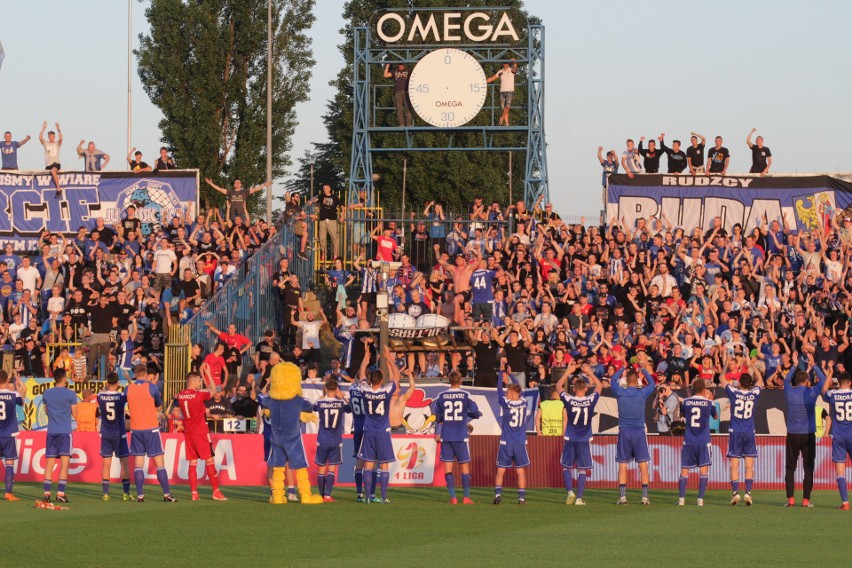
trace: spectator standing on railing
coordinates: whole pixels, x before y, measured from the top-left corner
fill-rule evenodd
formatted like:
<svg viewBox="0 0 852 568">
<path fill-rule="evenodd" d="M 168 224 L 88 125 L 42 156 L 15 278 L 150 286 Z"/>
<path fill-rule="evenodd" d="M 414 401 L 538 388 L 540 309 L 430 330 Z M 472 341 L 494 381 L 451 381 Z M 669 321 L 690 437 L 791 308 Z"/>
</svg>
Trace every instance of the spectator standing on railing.
<svg viewBox="0 0 852 568">
<path fill-rule="evenodd" d="M 391 64 L 387 63 L 384 69 L 383 78 L 394 78 L 394 101 L 399 127 L 406 127 L 413 126 L 412 110 L 408 94 L 408 88 L 410 71 L 404 63 L 399 63 L 394 71 L 391 71 Z"/>
<path fill-rule="evenodd" d="M 143 161 L 142 151 L 137 151 L 134 146 L 127 155 L 126 160 L 131 171 L 135 173 L 148 172 L 153 170 L 150 165 Z"/>
<path fill-rule="evenodd" d="M 159 156 L 155 163 L 155 171 L 167 170 L 171 170 L 176 169 L 174 158 L 168 154 L 168 149 L 165 147 L 161 147 Z"/>
<path fill-rule="evenodd" d="M 106 168 L 110 160 L 110 155 L 97 148 L 93 141 L 89 141 L 86 149 L 84 151 L 83 146 L 86 140 L 81 140 L 76 149 L 77 155 L 84 160 L 84 167 L 86 172 L 99 172 Z"/>
<path fill-rule="evenodd" d="M 515 58 L 511 58 L 511 62 L 504 61 L 500 70 L 494 76 L 487 78 L 487 83 L 493 82 L 499 79 L 500 83 L 499 96 L 502 112 L 497 125 L 502 125 L 509 126 L 509 115 L 515 88 L 515 75 L 519 69 Z"/>
<path fill-rule="evenodd" d="M 205 182 L 216 191 L 226 196 L 227 200 L 227 207 L 229 212 L 228 219 L 234 222 L 238 216 L 247 222 L 250 219 L 246 205 L 249 197 L 267 187 L 272 185 L 271 180 L 246 189 L 239 179 L 234 180 L 233 187 L 226 189 L 214 184 L 210 178 L 205 178 Z"/>
<path fill-rule="evenodd" d="M 319 205 L 318 219 L 319 221 L 319 244 L 322 260 L 330 259 L 327 253 L 327 242 L 330 238 L 332 246 L 332 253 L 331 257 L 335 257 L 339 256 L 339 246 L 338 223 L 340 208 L 342 204 L 340 199 L 337 195 L 333 193 L 330 185 L 326 184 L 322 186 L 322 194 L 317 198 Z"/>
<path fill-rule="evenodd" d="M 687 155 L 681 149 L 681 142 L 678 140 L 673 140 L 671 149 L 666 146 L 664 141 L 665 133 L 662 133 L 659 138 L 661 151 L 668 155 L 668 173 L 678 175 L 684 172 L 687 167 L 688 163 Z"/>
<path fill-rule="evenodd" d="M 705 174 L 704 151 L 706 142 L 706 138 L 702 135 L 695 132 L 691 132 L 690 145 L 686 152 L 687 158 L 687 162 L 691 175 Z"/>
<path fill-rule="evenodd" d="M 707 154 L 707 160 L 709 163 L 709 173 L 715 173 L 723 175 L 726 175 L 730 160 L 730 153 L 728 149 L 723 146 L 723 140 L 721 136 L 715 136 L 715 146 L 709 150 Z"/>
<path fill-rule="evenodd" d="M 17 157 L 18 149 L 25 144 L 31 139 L 29 135 L 19 141 L 13 141 L 11 132 L 7 131 L 4 134 L 4 138 L 3 142 L 0 142 L 0 156 L 2 156 L 2 170 L 18 170 Z"/>
<path fill-rule="evenodd" d="M 622 153 L 621 164 L 629 178 L 633 179 L 635 174 L 642 173 L 642 168 L 640 155 L 632 139 L 627 139 L 626 144 L 626 148 Z"/>
<path fill-rule="evenodd" d="M 59 123 L 55 123 L 56 132 L 52 131 L 47 132 L 47 141 L 44 137 L 45 130 L 47 129 L 47 123 L 45 120 L 39 135 L 39 140 L 44 149 L 45 169 L 50 171 L 52 177 L 56 188 L 56 198 L 62 195 L 62 189 L 59 182 L 58 173 L 61 168 L 60 155 L 60 151 L 63 139 Z"/>
<path fill-rule="evenodd" d="M 757 137 L 755 143 L 752 143 L 752 135 L 756 132 L 757 128 L 752 128 L 747 137 L 746 143 L 752 152 L 752 165 L 749 171 L 751 173 L 758 173 L 762 177 L 769 173 L 769 170 L 772 164 L 772 155 L 770 149 L 764 145 L 764 140 L 762 136 Z"/>
<path fill-rule="evenodd" d="M 646 137 L 642 136 L 638 146 L 638 152 L 644 159 L 644 169 L 646 173 L 655 174 L 659 172 L 659 164 L 663 151 L 656 148 L 656 141 L 652 139 L 648 143 L 648 147 L 643 149 L 643 143 Z"/>
</svg>

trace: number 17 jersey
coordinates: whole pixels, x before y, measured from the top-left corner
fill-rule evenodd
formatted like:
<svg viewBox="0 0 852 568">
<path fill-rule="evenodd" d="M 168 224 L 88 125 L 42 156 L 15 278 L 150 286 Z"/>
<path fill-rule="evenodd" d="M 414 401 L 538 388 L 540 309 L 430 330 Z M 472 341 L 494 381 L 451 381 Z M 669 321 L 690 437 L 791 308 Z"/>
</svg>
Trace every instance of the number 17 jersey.
<svg viewBox="0 0 852 568">
<path fill-rule="evenodd" d="M 730 419 L 729 432 L 755 434 L 754 415 L 754 411 L 759 397 L 761 393 L 761 388 L 756 386 L 746 391 L 741 390 L 733 387 L 729 384 L 725 389 L 730 402 Z"/>
</svg>

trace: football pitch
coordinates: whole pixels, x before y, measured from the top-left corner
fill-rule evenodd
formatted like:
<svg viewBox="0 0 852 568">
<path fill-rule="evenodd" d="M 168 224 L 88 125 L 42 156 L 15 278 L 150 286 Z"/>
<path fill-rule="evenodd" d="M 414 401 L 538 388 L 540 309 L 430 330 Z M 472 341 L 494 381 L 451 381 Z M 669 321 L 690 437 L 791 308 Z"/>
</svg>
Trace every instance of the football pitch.
<svg viewBox="0 0 852 568">
<path fill-rule="evenodd" d="M 268 505 L 264 488 L 223 488 L 230 502 L 212 502 L 209 487 L 202 487 L 203 501 L 191 503 L 187 487 L 176 488 L 177 504 L 162 503 L 159 488 L 151 485 L 144 504 L 120 501 L 120 487 L 113 486 L 113 500 L 102 502 L 99 485 L 70 485 L 68 511 L 39 510 L 33 505 L 42 492 L 36 484 L 16 484 L 21 503 L 0 502 L 0 527 L 4 535 L 4 564 L 10 566 L 333 566 L 493 566 L 504 564 L 534 566 L 579 564 L 590 566 L 681 566 L 844 565 L 852 552 L 847 535 L 851 513 L 836 510 L 840 500 L 835 492 L 814 492 L 814 508 L 785 509 L 783 492 L 755 492 L 755 507 L 730 507 L 728 491 L 708 492 L 704 508 L 695 506 L 695 490 L 687 494 L 687 507 L 675 507 L 676 492 L 651 491 L 651 506 L 639 506 L 639 490 L 629 492 L 630 505 L 615 507 L 616 490 L 586 490 L 587 507 L 565 506 L 564 492 L 556 490 L 529 490 L 525 507 L 517 504 L 515 490 L 505 488 L 503 504 L 494 507 L 490 489 L 474 489 L 474 506 L 448 505 L 446 491 L 434 488 L 390 489 L 391 504 L 357 504 L 351 488 L 336 489 L 337 503 L 309 506 L 292 503 L 282 506 Z"/>
</svg>

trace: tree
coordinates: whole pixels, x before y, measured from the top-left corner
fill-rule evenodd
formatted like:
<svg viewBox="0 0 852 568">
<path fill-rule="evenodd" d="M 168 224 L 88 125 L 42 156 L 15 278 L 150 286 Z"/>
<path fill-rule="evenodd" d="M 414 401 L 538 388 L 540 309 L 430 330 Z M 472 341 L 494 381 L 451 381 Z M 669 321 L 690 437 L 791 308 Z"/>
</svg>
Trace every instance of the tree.
<svg viewBox="0 0 852 568">
<path fill-rule="evenodd" d="M 179 165 L 200 168 L 202 178 L 209 177 L 223 187 L 238 179 L 249 185 L 264 181 L 266 162 L 267 0 L 152 0 L 145 14 L 150 26 L 150 35 L 140 35 L 140 48 L 136 51 L 139 75 L 145 91 L 164 116 L 159 125 L 163 143 L 172 149 Z M 282 176 L 291 163 L 287 155 L 292 146 L 291 140 L 296 124 L 295 105 L 308 99 L 310 77 L 314 61 L 308 32 L 313 24 L 313 0 L 273 0 L 273 45 L 272 168 L 273 178 Z M 225 197 L 203 185 L 200 194 L 206 207 L 219 206 Z"/>
<path fill-rule="evenodd" d="M 400 212 L 403 158 L 408 160 L 406 210 L 421 209 L 423 203 L 435 199 L 445 202 L 449 211 L 465 213 L 476 194 L 484 196 L 486 200 L 496 199 L 505 204 L 508 199 L 508 156 L 506 152 L 454 152 L 374 153 L 373 158 L 373 170 L 380 178 L 375 187 L 381 194 L 381 205 L 393 212 Z M 343 30 L 345 40 L 340 47 L 346 63 L 332 84 L 338 90 L 324 118 L 334 152 L 328 153 L 335 170 L 348 173 L 351 156 L 353 117 L 353 93 L 352 76 L 354 27 L 370 24 L 378 10 L 390 8 L 408 8 L 411 3 L 407 0 L 350 0 L 345 6 L 343 16 L 347 24 Z M 521 0 L 431 0 L 429 6 L 471 7 L 505 6 L 518 11 L 534 23 L 535 19 L 526 15 Z M 524 153 L 514 153 L 513 158 L 513 174 L 514 198 L 523 197 Z M 445 145 L 448 134 L 418 134 L 418 143 L 425 146 Z M 481 133 L 455 133 L 455 146 L 474 145 L 481 140 Z M 382 140 L 399 144 L 402 134 L 388 133 L 381 138 L 373 135 L 373 144 L 381 144 Z M 515 101 L 526 101 L 526 87 L 524 81 L 518 81 L 515 94 Z M 380 96 L 380 105 L 393 108 L 392 92 L 388 88 Z M 483 111 L 471 124 L 490 124 L 490 117 Z M 512 146 L 526 146 L 526 139 L 523 134 L 516 134 Z M 389 126 L 394 124 L 395 116 L 391 110 L 386 117 Z M 383 81 L 379 70 L 373 70 L 374 81 Z M 486 75 L 492 75 L 498 69 L 486 67 Z"/>
</svg>

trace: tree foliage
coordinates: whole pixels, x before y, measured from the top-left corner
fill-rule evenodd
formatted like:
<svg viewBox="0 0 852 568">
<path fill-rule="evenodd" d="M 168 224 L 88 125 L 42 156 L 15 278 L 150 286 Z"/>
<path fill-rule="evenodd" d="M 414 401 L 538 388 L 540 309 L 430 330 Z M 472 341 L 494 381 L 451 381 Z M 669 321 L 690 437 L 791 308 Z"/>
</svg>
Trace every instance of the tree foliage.
<svg viewBox="0 0 852 568">
<path fill-rule="evenodd" d="M 164 115 L 159 125 L 163 143 L 172 149 L 179 166 L 200 168 L 202 178 L 209 177 L 220 186 L 231 185 L 236 178 L 250 185 L 264 181 L 266 169 L 267 0 L 151 0 L 146 12 L 151 34 L 140 36 L 140 47 L 136 52 L 140 79 L 147 94 Z M 314 20 L 312 0 L 273 0 L 273 58 L 272 155 L 273 178 L 282 176 L 290 162 L 287 155 L 292 145 L 291 140 L 296 124 L 295 105 L 308 99 L 311 70 L 314 64 L 309 32 Z M 202 200 L 207 207 L 221 204 L 225 197 L 204 185 L 201 189 Z"/>
<path fill-rule="evenodd" d="M 496 199 L 505 204 L 508 199 L 508 185 L 509 157 L 507 152 L 451 152 L 373 153 L 373 171 L 380 176 L 375 186 L 381 197 L 381 205 L 393 212 L 399 212 L 402 199 L 402 170 L 403 158 L 408 162 L 406 208 L 409 212 L 414 207 L 421 209 L 425 202 L 435 200 L 446 202 L 449 211 L 466 212 L 475 195 L 483 195 L 487 200 Z M 324 118 L 333 150 L 326 153 L 333 163 L 331 170 L 348 173 L 351 156 L 353 119 L 353 36 L 355 26 L 368 26 L 378 10 L 410 7 L 412 3 L 407 0 L 350 0 L 345 6 L 343 15 L 346 25 L 342 31 L 344 42 L 339 46 L 346 63 L 331 84 L 338 90 Z M 428 5 L 434 7 L 510 7 L 525 15 L 531 23 L 536 20 L 527 15 L 520 0 L 430 0 Z M 513 197 L 517 199 L 523 196 L 525 153 L 514 152 L 513 157 Z M 392 108 L 380 119 L 395 127 L 396 116 L 393 110 L 392 89 L 384 89 L 379 98 L 379 105 Z M 443 146 L 447 140 L 447 135 L 417 133 L 418 145 Z M 481 144 L 481 133 L 456 133 L 454 141 L 456 146 Z M 401 143 L 401 133 L 373 134 L 373 145 Z M 526 87 L 523 79 L 516 82 L 515 100 L 526 104 Z M 484 110 L 471 124 L 491 124 L 491 118 Z M 526 137 L 522 134 L 515 134 L 511 146 L 526 146 Z M 381 69 L 372 69 L 373 82 L 389 82 L 381 78 Z M 486 75 L 494 75 L 498 66 L 486 65 Z M 521 77 L 525 72 L 523 66 L 520 70 Z"/>
</svg>

